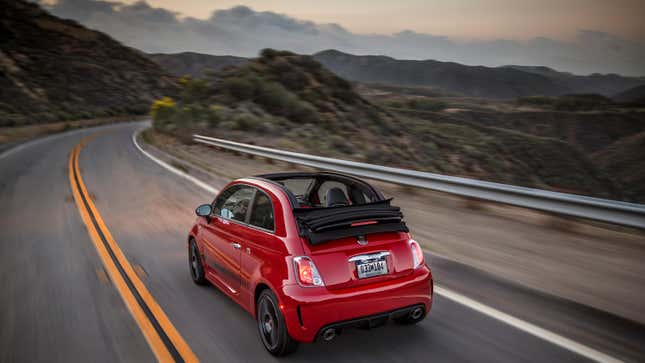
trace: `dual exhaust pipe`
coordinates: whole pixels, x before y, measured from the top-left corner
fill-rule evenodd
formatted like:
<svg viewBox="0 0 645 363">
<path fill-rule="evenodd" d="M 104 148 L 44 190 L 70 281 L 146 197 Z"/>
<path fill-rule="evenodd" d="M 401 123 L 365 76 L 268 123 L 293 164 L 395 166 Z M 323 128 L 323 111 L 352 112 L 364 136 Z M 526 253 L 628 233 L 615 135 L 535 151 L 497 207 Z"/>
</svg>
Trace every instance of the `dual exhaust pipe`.
<svg viewBox="0 0 645 363">
<path fill-rule="evenodd" d="M 339 335 L 340 331 L 335 328 L 328 328 L 323 331 L 321 335 L 322 339 L 326 342 L 330 342 Z M 417 307 L 408 312 L 409 319 L 415 321 L 423 317 L 424 313 L 424 309 L 421 307 Z"/>
<path fill-rule="evenodd" d="M 329 328 L 325 330 L 324 330 L 322 334 L 322 337 L 324 341 L 328 342 L 333 340 L 338 334 L 337 335 L 337 330 L 333 328 Z"/>
<path fill-rule="evenodd" d="M 409 313 L 409 316 L 411 320 L 415 321 L 419 319 L 423 316 L 424 312 L 423 308 L 419 307 L 418 307 L 414 309 Z"/>
</svg>

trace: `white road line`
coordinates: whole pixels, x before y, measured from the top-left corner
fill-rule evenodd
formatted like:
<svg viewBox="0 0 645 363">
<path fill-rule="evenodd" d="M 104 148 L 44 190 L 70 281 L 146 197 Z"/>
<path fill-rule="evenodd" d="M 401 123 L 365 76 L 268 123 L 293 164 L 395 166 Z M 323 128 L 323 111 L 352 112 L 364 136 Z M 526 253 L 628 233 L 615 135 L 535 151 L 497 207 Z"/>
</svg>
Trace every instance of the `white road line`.
<svg viewBox="0 0 645 363">
<path fill-rule="evenodd" d="M 451 290 L 435 285 L 434 290 L 437 294 L 469 308 L 507 324 L 532 335 L 597 362 L 618 363 L 622 361 L 597 350 L 589 347 L 525 321 L 519 319 L 469 298 Z"/>
<path fill-rule="evenodd" d="M 190 181 L 212 194 L 217 194 L 218 190 L 214 188 L 200 180 L 184 172 L 161 160 L 147 152 L 141 148 L 137 141 L 137 137 L 141 130 L 139 130 L 132 134 L 132 140 L 137 149 L 142 153 L 153 161 L 169 171 Z"/>
<path fill-rule="evenodd" d="M 544 340 L 594 361 L 606 363 L 621 363 L 623 361 L 608 355 L 602 352 L 584 345 L 535 325 L 512 316 L 489 306 L 483 304 L 449 289 L 436 285 L 434 285 L 434 292 L 448 299 L 520 330 L 524 332 Z M 216 193 L 217 191 L 203 182 L 179 170 L 144 151 L 135 140 L 140 130 L 133 134 L 132 140 L 137 148 L 145 155 L 168 170 L 191 181 L 197 185 L 212 193 Z"/>
</svg>

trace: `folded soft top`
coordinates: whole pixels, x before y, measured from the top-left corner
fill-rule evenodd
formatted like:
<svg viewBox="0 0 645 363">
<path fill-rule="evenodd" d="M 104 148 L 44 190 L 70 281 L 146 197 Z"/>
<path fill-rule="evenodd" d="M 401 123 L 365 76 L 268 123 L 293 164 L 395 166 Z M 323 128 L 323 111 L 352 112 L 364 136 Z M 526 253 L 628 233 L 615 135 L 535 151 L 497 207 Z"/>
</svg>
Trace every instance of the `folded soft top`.
<svg viewBox="0 0 645 363">
<path fill-rule="evenodd" d="M 297 208 L 293 210 L 299 229 L 300 235 L 307 238 L 311 244 L 315 245 L 328 241 L 343 238 L 382 232 L 408 232 L 400 208 L 390 205 L 391 199 L 387 199 L 365 204 L 322 208 Z"/>
</svg>

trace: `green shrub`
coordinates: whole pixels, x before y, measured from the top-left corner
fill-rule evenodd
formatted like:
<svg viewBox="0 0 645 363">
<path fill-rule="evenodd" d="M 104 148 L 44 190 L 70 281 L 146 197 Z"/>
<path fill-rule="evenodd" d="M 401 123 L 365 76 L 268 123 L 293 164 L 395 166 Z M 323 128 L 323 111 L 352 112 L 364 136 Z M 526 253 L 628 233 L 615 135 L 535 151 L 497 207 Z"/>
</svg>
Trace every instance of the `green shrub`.
<svg viewBox="0 0 645 363">
<path fill-rule="evenodd" d="M 294 96 L 283 86 L 281 84 L 274 82 L 262 82 L 259 86 L 257 97 L 257 102 L 265 107 L 269 112 L 281 115 L 288 115 L 288 107 Z"/>
<path fill-rule="evenodd" d="M 208 111 L 206 116 L 206 120 L 208 121 L 210 127 L 212 128 L 217 126 L 222 120 L 222 112 L 223 114 L 225 108 L 224 107 L 219 105 L 214 104 L 208 107 Z"/>
<path fill-rule="evenodd" d="M 182 102 L 187 103 L 192 103 L 201 102 L 204 100 L 204 96 L 208 94 L 209 85 L 207 81 L 203 79 L 194 79 L 189 76 L 185 76 L 180 79 L 180 83 L 182 86 L 182 91 L 181 96 Z"/>
<path fill-rule="evenodd" d="M 307 70 L 312 72 L 316 72 L 322 68 L 322 65 L 312 57 L 308 55 L 304 55 L 297 57 L 294 61 L 294 63 L 302 67 Z"/>
<path fill-rule="evenodd" d="M 283 72 L 279 75 L 279 79 L 282 84 L 287 88 L 294 91 L 300 91 L 304 89 L 308 85 L 309 81 L 305 73 L 297 69 L 291 69 L 291 70 Z"/>
<path fill-rule="evenodd" d="M 261 50 L 260 55 L 260 59 L 258 59 L 262 62 L 265 62 L 270 61 L 278 57 L 294 56 L 296 54 L 288 51 L 281 51 L 269 48 L 266 48 Z"/>
<path fill-rule="evenodd" d="M 414 99 L 409 101 L 409 107 L 415 109 L 419 110 L 432 111 L 440 111 L 446 108 L 448 106 L 445 102 L 428 99 Z"/>
<path fill-rule="evenodd" d="M 238 100 L 247 100 L 253 98 L 255 91 L 255 85 L 251 79 L 245 78 L 232 77 L 226 79 L 222 84 L 223 91 L 227 93 L 233 97 Z"/>
<path fill-rule="evenodd" d="M 571 95 L 567 95 L 555 97 L 539 96 L 535 96 L 518 98 L 515 102 L 519 105 L 525 105 L 549 108 L 560 111 L 579 111 L 592 110 L 601 107 L 605 107 L 612 104 L 612 100 L 602 95 L 594 94 L 573 94 Z"/>
<path fill-rule="evenodd" d="M 253 131 L 255 130 L 257 125 L 256 121 L 253 117 L 246 115 L 241 115 L 243 116 L 235 117 L 237 118 L 233 121 L 232 130 L 247 131 Z"/>
</svg>

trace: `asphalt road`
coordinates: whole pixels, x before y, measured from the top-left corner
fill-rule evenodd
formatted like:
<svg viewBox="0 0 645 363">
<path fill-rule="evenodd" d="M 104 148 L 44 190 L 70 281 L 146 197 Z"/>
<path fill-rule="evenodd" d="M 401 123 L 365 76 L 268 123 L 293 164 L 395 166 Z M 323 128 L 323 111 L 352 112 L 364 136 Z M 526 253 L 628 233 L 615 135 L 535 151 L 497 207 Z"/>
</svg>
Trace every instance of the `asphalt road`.
<svg viewBox="0 0 645 363">
<path fill-rule="evenodd" d="M 198 287 L 190 281 L 184 239 L 194 218 L 194 207 L 214 197 L 192 183 L 170 173 L 139 152 L 132 143 L 131 135 L 142 123 L 101 127 L 53 136 L 19 147 L 0 157 L 0 362 L 154 361 L 155 357 L 123 301 L 107 275 L 74 203 L 68 177 L 68 154 L 83 136 L 98 132 L 98 136 L 87 143 L 80 155 L 80 169 L 89 193 L 111 233 L 147 288 L 195 354 L 203 362 L 243 362 L 278 361 L 264 351 L 251 316 L 213 287 Z M 408 328 L 394 325 L 368 331 L 347 331 L 330 343 L 307 344 L 283 361 L 412 362 L 563 362 L 588 361 L 583 357 L 437 294 L 431 313 L 423 323 Z M 489 300 L 494 307 L 553 328 L 557 332 L 623 360 L 642 361 L 645 356 L 640 346 L 645 336 L 640 326 L 531 292 L 447 261 L 431 260 L 436 279 L 467 295 Z M 493 299 L 483 289 L 500 289 L 499 298 Z"/>
</svg>

